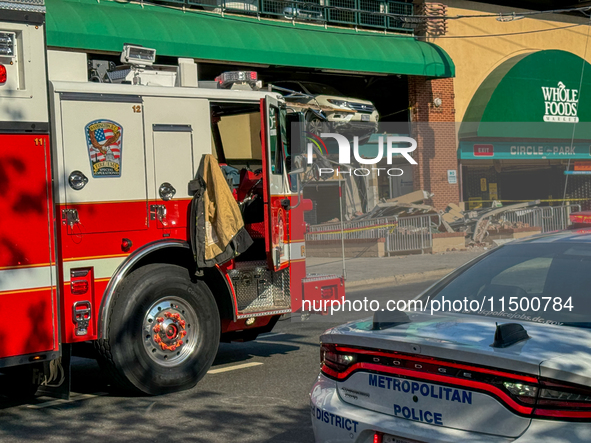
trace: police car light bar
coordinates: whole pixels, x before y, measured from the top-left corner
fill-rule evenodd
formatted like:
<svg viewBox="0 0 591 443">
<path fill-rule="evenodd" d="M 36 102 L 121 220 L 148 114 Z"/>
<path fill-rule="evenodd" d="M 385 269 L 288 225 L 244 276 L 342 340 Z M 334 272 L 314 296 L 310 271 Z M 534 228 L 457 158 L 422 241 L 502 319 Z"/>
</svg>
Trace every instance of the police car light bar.
<svg viewBox="0 0 591 443">
<path fill-rule="evenodd" d="M 146 48 L 141 46 L 125 44 L 122 51 L 120 59 L 122 63 L 145 66 L 148 65 L 152 65 L 155 61 L 156 53 L 156 49 Z"/>
<path fill-rule="evenodd" d="M 0 32 L 0 57 L 15 57 L 15 46 L 16 34 L 13 32 Z"/>
<path fill-rule="evenodd" d="M 235 83 L 248 83 L 251 87 L 256 86 L 258 78 L 257 72 L 253 71 L 229 71 L 223 73 L 214 79 L 219 84 L 221 88 L 229 88 Z"/>
<path fill-rule="evenodd" d="M 570 214 L 569 216 L 571 223 L 578 225 L 586 225 L 591 226 L 591 211 L 582 211 L 584 212 L 579 212 Z"/>
</svg>

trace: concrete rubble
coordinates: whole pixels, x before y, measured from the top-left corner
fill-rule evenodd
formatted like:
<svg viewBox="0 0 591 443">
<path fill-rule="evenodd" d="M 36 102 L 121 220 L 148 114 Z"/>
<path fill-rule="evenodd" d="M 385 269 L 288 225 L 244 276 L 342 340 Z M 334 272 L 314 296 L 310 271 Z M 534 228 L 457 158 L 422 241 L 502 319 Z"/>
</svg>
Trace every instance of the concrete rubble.
<svg viewBox="0 0 591 443">
<path fill-rule="evenodd" d="M 505 215 L 520 210 L 525 213 L 540 206 L 539 200 L 508 205 L 504 205 L 500 202 L 496 201 L 489 207 L 484 208 L 464 209 L 457 204 L 451 202 L 444 211 L 438 210 L 425 203 L 434 195 L 422 189 L 393 199 L 383 199 L 371 210 L 363 214 L 356 214 L 349 222 L 366 222 L 379 219 L 396 218 L 399 222 L 404 218 L 422 215 L 433 215 L 430 219 L 430 228 L 426 228 L 423 222 L 420 229 L 430 229 L 432 234 L 449 233 L 447 234 L 461 233 L 465 236 L 465 247 L 479 247 L 485 244 L 497 244 L 504 243 L 503 239 L 513 239 L 523 235 L 515 236 L 516 231 L 529 235 L 541 231 L 541 227 L 533 226 L 523 221 L 512 221 Z M 400 234 L 417 232 L 419 222 L 417 217 L 417 227 L 413 226 L 413 221 L 409 220 L 405 224 L 399 223 L 397 230 Z M 336 219 L 330 222 L 339 222 Z"/>
</svg>

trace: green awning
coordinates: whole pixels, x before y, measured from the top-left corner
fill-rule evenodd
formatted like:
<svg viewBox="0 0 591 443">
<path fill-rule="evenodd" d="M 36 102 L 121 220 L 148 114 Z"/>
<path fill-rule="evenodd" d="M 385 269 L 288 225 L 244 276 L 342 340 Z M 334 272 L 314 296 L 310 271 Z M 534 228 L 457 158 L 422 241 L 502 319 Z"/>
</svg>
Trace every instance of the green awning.
<svg viewBox="0 0 591 443">
<path fill-rule="evenodd" d="M 476 141 L 483 140 L 487 143 L 497 139 L 506 139 L 511 146 L 526 146 L 528 141 L 548 139 L 561 140 L 579 139 L 588 141 L 591 137 L 591 64 L 574 54 L 566 51 L 556 50 L 544 50 L 515 56 L 498 66 L 483 82 L 474 95 L 466 111 L 459 133 L 460 140 Z"/>
<path fill-rule="evenodd" d="M 93 51 L 121 52 L 124 43 L 133 43 L 156 49 L 159 55 L 196 58 L 205 60 L 263 64 L 348 71 L 442 77 L 452 77 L 455 73 L 454 64 L 446 52 L 434 44 L 418 41 L 411 37 L 332 28 L 328 29 L 318 26 L 243 17 L 216 14 L 193 10 L 184 11 L 170 7 L 109 1 L 83 0 L 46 0 L 47 14 L 47 40 L 50 47 L 83 49 Z"/>
</svg>

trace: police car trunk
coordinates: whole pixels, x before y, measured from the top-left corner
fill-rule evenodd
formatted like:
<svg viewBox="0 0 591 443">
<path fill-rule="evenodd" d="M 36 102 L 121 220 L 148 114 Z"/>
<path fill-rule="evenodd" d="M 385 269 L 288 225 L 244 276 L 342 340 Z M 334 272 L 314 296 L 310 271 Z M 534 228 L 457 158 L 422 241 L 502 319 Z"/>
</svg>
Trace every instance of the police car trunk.
<svg viewBox="0 0 591 443">
<path fill-rule="evenodd" d="M 394 420 L 384 419 L 395 427 L 397 419 L 409 420 L 435 426 L 510 438 L 518 437 L 529 427 L 532 418 L 546 418 L 561 419 L 556 407 L 536 405 L 536 386 L 540 386 L 539 374 L 545 372 L 544 363 L 566 353 L 577 352 L 568 336 L 560 336 L 560 328 L 526 323 L 530 338 L 506 347 L 492 346 L 497 328 L 494 319 L 454 314 L 437 316 L 416 313 L 407 315 L 406 320 L 379 323 L 372 319 L 348 324 L 326 331 L 321 338 L 321 368 L 324 375 L 336 381 L 340 401 L 389 416 Z M 413 436 L 412 440 L 376 433 L 376 442 L 411 442 L 422 441 L 419 435 Z M 591 331 L 581 330 L 587 340 L 591 340 Z M 552 335 L 552 349 L 548 349 L 548 334 Z M 562 389 L 560 382 L 550 389 Z"/>
</svg>

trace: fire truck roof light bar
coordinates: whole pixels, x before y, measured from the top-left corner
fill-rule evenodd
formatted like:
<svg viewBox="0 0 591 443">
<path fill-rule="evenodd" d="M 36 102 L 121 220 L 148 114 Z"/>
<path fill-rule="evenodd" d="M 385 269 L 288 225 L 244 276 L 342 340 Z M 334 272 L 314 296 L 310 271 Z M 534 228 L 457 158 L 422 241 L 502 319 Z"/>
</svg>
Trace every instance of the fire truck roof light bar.
<svg viewBox="0 0 591 443">
<path fill-rule="evenodd" d="M 137 45 L 125 44 L 122 51 L 120 59 L 122 63 L 141 66 L 151 65 L 155 62 L 156 54 L 156 49 L 147 48 Z"/>
<path fill-rule="evenodd" d="M 255 86 L 258 80 L 258 75 L 256 71 L 228 71 L 224 72 L 215 78 L 215 81 L 219 84 L 221 88 L 229 88 L 235 83 L 244 83 L 248 84 L 252 87 Z"/>
</svg>

